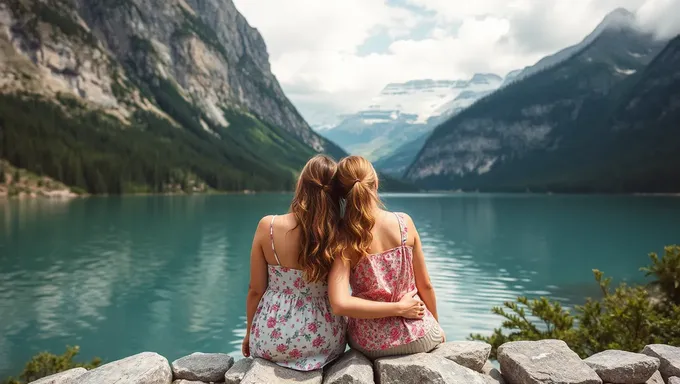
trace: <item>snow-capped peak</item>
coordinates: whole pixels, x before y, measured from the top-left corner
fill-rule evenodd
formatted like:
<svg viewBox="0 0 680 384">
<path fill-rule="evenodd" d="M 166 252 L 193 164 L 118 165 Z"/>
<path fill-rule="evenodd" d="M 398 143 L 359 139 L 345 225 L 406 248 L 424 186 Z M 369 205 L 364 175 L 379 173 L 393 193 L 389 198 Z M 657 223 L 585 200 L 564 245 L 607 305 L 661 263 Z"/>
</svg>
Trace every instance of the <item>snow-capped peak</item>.
<svg viewBox="0 0 680 384">
<path fill-rule="evenodd" d="M 408 115 L 413 118 L 415 123 L 425 123 L 431 117 L 441 115 L 451 108 L 459 108 L 451 104 L 464 92 L 466 97 L 461 98 L 459 104 L 470 104 L 476 100 L 475 95 L 483 95 L 499 87 L 503 80 L 500 76 L 493 74 L 481 73 L 474 74 L 470 80 L 441 80 L 425 79 L 413 80 L 403 83 L 390 83 L 382 90 L 380 94 L 371 100 L 371 104 L 362 114 L 370 115 L 371 122 L 377 121 L 374 119 L 394 119 L 400 116 Z"/>
</svg>

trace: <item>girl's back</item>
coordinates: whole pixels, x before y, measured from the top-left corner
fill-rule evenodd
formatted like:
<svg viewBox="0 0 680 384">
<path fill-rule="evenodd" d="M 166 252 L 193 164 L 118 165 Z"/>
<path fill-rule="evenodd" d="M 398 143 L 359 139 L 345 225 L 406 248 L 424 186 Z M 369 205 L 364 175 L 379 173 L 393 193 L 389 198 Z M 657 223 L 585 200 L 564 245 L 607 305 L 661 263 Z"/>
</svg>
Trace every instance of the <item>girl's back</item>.
<svg viewBox="0 0 680 384">
<path fill-rule="evenodd" d="M 350 345 L 371 358 L 394 355 L 428 352 L 441 343 L 444 337 L 437 320 L 436 298 L 427 270 L 418 232 L 409 216 L 384 211 L 378 193 L 378 176 L 370 162 L 359 156 L 349 156 L 338 163 L 334 184 L 337 196 L 343 199 L 343 213 L 332 248 L 336 256 L 330 275 L 330 291 L 331 301 L 336 313 L 350 316 L 349 329 Z M 347 284 L 351 286 L 352 294 L 347 293 Z"/>
<path fill-rule="evenodd" d="M 314 282 L 307 282 L 302 271 L 297 264 L 298 256 L 300 251 L 299 230 L 295 225 L 295 216 L 288 214 L 281 216 L 266 216 L 263 221 L 269 221 L 268 242 L 262 248 L 267 265 L 268 285 L 255 313 L 251 330 L 250 351 L 253 356 L 273 361 L 282 366 L 300 370 L 308 370 L 319 369 L 342 353 L 345 348 L 345 319 L 333 315 L 328 300 L 328 287 L 326 281 Z"/>
<path fill-rule="evenodd" d="M 358 260 L 351 270 L 350 281 L 353 296 L 373 301 L 390 302 L 398 302 L 406 293 L 416 289 L 416 283 L 413 264 L 414 260 L 413 251 L 414 239 L 409 239 L 406 216 L 401 213 L 383 212 L 382 216 L 378 218 L 372 231 L 373 239 L 370 249 L 372 253 Z M 388 317 L 376 319 L 358 319 L 350 318 L 349 323 L 350 345 L 372 357 L 378 357 L 377 351 L 387 350 L 406 345 L 426 337 L 431 330 L 439 331 L 437 322 L 431 312 L 426 309 L 422 319 L 408 319 L 401 317 Z M 426 341 L 435 345 L 442 340 L 438 331 Z"/>
<path fill-rule="evenodd" d="M 308 161 L 299 176 L 289 213 L 281 216 L 267 216 L 260 221 L 253 240 L 250 259 L 250 281 L 246 303 L 247 332 L 242 343 L 243 356 L 260 357 L 274 362 L 282 366 L 304 371 L 318 369 L 324 366 L 344 351 L 346 326 L 344 318 L 332 314 L 328 294 L 327 278 L 332 262 L 331 253 L 327 245 L 333 240 L 334 227 L 339 218 L 339 208 L 335 200 L 330 186 L 337 168 L 335 161 L 325 155 L 317 155 Z"/>
</svg>

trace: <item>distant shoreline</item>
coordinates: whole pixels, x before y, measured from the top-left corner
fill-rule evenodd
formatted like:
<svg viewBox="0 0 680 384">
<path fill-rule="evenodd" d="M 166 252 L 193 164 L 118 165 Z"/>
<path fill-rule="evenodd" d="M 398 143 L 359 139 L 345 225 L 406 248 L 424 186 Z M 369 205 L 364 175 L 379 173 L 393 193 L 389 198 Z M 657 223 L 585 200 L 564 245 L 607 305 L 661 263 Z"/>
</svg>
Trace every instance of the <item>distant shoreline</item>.
<svg viewBox="0 0 680 384">
<path fill-rule="evenodd" d="M 144 192 L 140 193 L 108 194 L 67 193 L 49 194 L 23 194 L 12 196 L 6 194 L 0 193 L 0 200 L 37 200 L 68 201 L 76 199 L 89 198 L 132 197 L 169 196 L 200 196 L 223 195 L 246 195 L 269 194 L 290 194 L 294 191 L 258 191 L 247 190 L 243 191 L 218 191 L 187 193 L 179 192 L 157 193 Z M 450 191 L 442 190 L 436 191 L 431 191 L 404 192 L 396 191 L 386 191 L 379 193 L 383 195 L 494 195 L 503 194 L 507 195 L 526 196 L 532 195 L 543 196 L 611 196 L 662 197 L 671 197 L 680 198 L 680 193 L 578 193 L 556 192 L 521 192 L 501 191 L 493 192 L 471 191 Z"/>
<path fill-rule="evenodd" d="M 455 195 L 490 195 L 495 194 L 518 195 L 522 195 L 573 196 L 631 196 L 654 197 L 680 197 L 680 192 L 674 193 L 641 193 L 637 192 L 615 193 L 609 193 L 595 192 L 591 193 L 583 192 L 535 192 L 527 191 L 523 192 L 511 191 L 463 191 L 457 190 L 453 191 L 449 190 L 428 190 L 430 191 L 406 192 L 381 192 L 385 194 L 421 194 L 425 195 L 430 194 Z"/>
</svg>

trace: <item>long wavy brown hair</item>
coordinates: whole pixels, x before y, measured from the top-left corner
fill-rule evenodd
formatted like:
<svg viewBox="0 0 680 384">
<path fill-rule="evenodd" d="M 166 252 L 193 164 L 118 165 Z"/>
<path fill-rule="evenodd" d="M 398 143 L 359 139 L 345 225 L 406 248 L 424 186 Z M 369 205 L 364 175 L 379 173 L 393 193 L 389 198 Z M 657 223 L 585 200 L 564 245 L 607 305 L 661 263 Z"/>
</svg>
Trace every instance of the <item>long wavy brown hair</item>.
<svg viewBox="0 0 680 384">
<path fill-rule="evenodd" d="M 341 160 L 337 165 L 337 169 L 333 184 L 334 191 L 339 199 L 344 201 L 344 213 L 338 224 L 338 231 L 331 246 L 334 255 L 338 255 L 354 266 L 360 259 L 368 254 L 373 239 L 372 230 L 375 224 L 372 209 L 375 205 L 382 207 L 383 205 L 378 195 L 378 176 L 372 164 L 366 159 L 360 156 L 350 156 Z"/>
<path fill-rule="evenodd" d="M 322 155 L 316 155 L 307 162 L 300 174 L 297 184 L 295 194 L 290 207 L 290 212 L 295 216 L 297 223 L 296 227 L 301 229 L 301 248 L 298 258 L 298 263 L 302 270 L 306 281 L 311 282 L 326 282 L 333 260 L 329 245 L 335 243 L 335 228 L 339 219 L 339 207 L 333 193 L 332 184 L 337 167 L 336 162 L 328 156 Z"/>
</svg>

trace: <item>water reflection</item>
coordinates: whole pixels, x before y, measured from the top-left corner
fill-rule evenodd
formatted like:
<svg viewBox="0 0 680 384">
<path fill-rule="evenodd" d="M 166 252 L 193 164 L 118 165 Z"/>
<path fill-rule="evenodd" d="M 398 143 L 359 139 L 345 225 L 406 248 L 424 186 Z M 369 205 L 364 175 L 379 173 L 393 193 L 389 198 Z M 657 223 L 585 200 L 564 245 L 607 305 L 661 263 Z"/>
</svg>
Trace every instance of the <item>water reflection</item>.
<svg viewBox="0 0 680 384">
<path fill-rule="evenodd" d="M 250 243 L 259 218 L 267 214 L 287 211 L 290 195 L 226 196 L 97 198 L 58 202 L 31 200 L 0 202 L 0 377 L 17 372 L 29 357 L 40 350 L 60 351 L 68 344 L 79 344 L 84 357 L 97 356 L 112 360 L 144 350 L 154 350 L 172 359 L 194 351 L 239 353 L 245 325 L 245 297 L 247 289 Z M 597 292 L 589 270 L 599 267 L 617 278 L 632 279 L 640 275 L 636 270 L 647 262 L 646 253 L 669 243 L 679 242 L 680 199 L 666 198 L 469 195 L 391 195 L 384 198 L 390 210 L 409 212 L 418 226 L 430 273 L 437 290 L 440 319 L 449 339 L 463 339 L 470 333 L 487 333 L 500 323 L 489 309 L 519 295 L 549 295 L 572 303 Z"/>
</svg>

